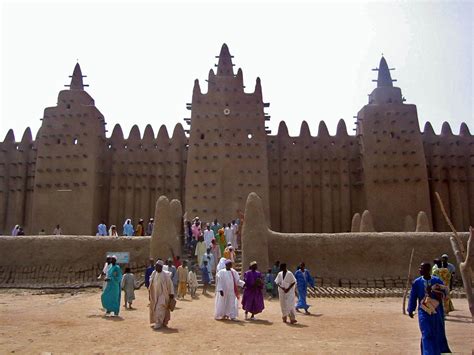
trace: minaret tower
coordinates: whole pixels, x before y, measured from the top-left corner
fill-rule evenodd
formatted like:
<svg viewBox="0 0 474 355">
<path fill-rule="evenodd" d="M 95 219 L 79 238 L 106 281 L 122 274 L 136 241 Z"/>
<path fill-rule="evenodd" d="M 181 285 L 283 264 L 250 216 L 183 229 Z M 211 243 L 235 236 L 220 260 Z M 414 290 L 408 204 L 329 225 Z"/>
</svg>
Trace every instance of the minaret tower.
<svg viewBox="0 0 474 355">
<path fill-rule="evenodd" d="M 209 221 L 217 217 L 222 222 L 227 222 L 237 217 L 237 210 L 244 210 L 246 199 L 250 192 L 256 192 L 263 200 L 268 215 L 268 171 L 264 107 L 260 79 L 257 78 L 254 93 L 244 92 L 243 75 L 241 68 L 234 74 L 232 59 L 227 45 L 223 43 L 218 59 L 217 72 L 210 70 L 208 80 L 208 92 L 202 94 L 198 80 L 195 80 L 191 109 L 189 148 L 186 175 L 185 208 L 189 217 L 199 216 L 202 220 Z"/>
<path fill-rule="evenodd" d="M 76 63 L 71 79 L 70 85 L 66 85 L 69 89 L 61 91 L 58 96 L 57 106 L 46 108 L 42 120 L 42 125 L 38 134 L 36 171 L 34 187 L 32 214 L 32 233 L 36 233 L 43 229 L 49 234 L 59 223 L 64 234 L 95 234 L 95 227 L 104 216 L 105 210 L 99 207 L 103 192 L 103 177 L 105 138 L 105 124 L 103 115 L 95 106 L 93 98 L 84 89 L 83 77 L 80 66 Z"/>
<path fill-rule="evenodd" d="M 425 156 L 420 132 L 416 106 L 411 104 L 405 104 L 400 88 L 394 87 L 389 68 L 384 57 L 381 57 L 379 68 L 373 69 L 378 71 L 377 86 L 369 96 L 369 103 L 360 110 L 357 116 L 357 132 L 362 158 L 366 204 L 374 219 L 376 231 L 398 231 L 403 230 L 405 217 L 410 216 L 415 220 L 419 211 L 424 211 L 431 220 L 431 212 Z"/>
</svg>

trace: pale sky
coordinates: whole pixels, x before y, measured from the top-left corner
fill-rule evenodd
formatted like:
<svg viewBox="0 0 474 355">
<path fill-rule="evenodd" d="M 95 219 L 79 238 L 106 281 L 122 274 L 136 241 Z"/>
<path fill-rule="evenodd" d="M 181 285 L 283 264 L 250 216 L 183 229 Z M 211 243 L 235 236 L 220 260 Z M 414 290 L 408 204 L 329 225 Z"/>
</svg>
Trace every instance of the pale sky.
<svg viewBox="0 0 474 355">
<path fill-rule="evenodd" d="M 242 68 L 247 92 L 253 91 L 257 76 L 261 78 L 264 100 L 272 104 L 266 111 L 271 115 L 270 127 L 275 135 L 280 120 L 286 121 L 291 135 L 298 135 L 303 119 L 309 123 L 312 135 L 316 135 L 319 121 L 324 120 L 333 135 L 339 118 L 345 119 L 349 132 L 353 134 L 353 117 L 367 102 L 367 96 L 375 86 L 376 73 L 370 70 L 378 65 L 382 52 L 390 67 L 396 68 L 392 75 L 407 101 L 417 105 L 421 129 L 426 121 L 432 121 L 435 131 L 439 133 L 443 121 L 448 121 L 457 135 L 461 122 L 466 122 L 474 135 L 473 104 L 473 20 L 473 2 L 420 2 L 416 1 L 350 2 L 243 1 L 239 2 L 125 1 L 115 4 L 110 1 L 81 2 L 3 1 L 1 7 L 1 48 L 0 141 L 10 128 L 14 129 L 16 139 L 20 140 L 26 127 L 31 127 L 34 136 L 40 126 L 44 108 L 55 105 L 58 93 L 67 84 L 75 63 L 79 60 L 90 93 L 106 119 L 109 136 L 116 123 L 120 123 L 126 138 L 132 125 L 137 123 L 142 134 L 146 124 L 151 123 L 156 135 L 161 124 L 166 124 L 170 135 L 176 123 L 191 115 L 185 105 L 191 101 L 194 78 L 199 80 L 203 91 L 207 91 L 208 70 L 213 68 L 222 43 L 227 43 L 234 58 L 235 68 Z"/>
</svg>

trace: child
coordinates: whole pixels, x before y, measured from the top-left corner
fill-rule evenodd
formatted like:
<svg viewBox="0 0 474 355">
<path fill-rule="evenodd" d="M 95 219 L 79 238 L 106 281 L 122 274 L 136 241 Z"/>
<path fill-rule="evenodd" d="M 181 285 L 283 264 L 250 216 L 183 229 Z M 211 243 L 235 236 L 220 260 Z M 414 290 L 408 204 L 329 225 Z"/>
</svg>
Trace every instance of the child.
<svg viewBox="0 0 474 355">
<path fill-rule="evenodd" d="M 201 268 L 202 275 L 203 289 L 203 295 L 206 295 L 208 287 L 211 281 L 211 276 L 210 271 L 208 267 L 208 263 L 207 260 L 203 260 L 203 265 Z"/>
<path fill-rule="evenodd" d="M 188 274 L 189 274 L 186 260 L 184 260 L 182 265 L 181 265 L 177 268 L 177 272 L 176 272 L 178 280 L 178 288 L 177 292 L 178 294 L 178 298 L 184 299 L 184 298 L 186 294 L 186 290 L 188 281 Z"/>
<path fill-rule="evenodd" d="M 190 270 L 188 274 L 188 284 L 190 292 L 192 298 L 195 298 L 198 285 L 197 276 L 195 272 L 195 267 L 196 266 L 192 265 Z"/>
<path fill-rule="evenodd" d="M 273 297 L 273 285 L 274 279 L 272 273 L 272 269 L 268 269 L 268 271 L 266 275 L 265 276 L 265 284 L 266 292 L 268 296 L 268 299 L 272 299 Z"/>
<path fill-rule="evenodd" d="M 131 270 L 128 266 L 125 270 L 125 274 L 123 275 L 122 282 L 121 286 L 124 291 L 124 307 L 127 308 L 127 302 L 128 304 L 128 308 L 132 310 L 132 303 L 135 298 L 134 289 L 135 291 L 135 279 L 134 274 L 131 273 Z"/>
</svg>

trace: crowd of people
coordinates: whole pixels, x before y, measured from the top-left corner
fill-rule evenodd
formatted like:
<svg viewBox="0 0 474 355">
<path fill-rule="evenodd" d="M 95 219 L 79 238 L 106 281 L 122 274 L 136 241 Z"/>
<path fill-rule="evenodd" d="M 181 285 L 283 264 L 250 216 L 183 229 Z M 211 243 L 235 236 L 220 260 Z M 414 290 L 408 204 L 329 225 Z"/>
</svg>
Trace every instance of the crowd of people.
<svg viewBox="0 0 474 355">
<path fill-rule="evenodd" d="M 283 322 L 296 323 L 296 312 L 303 310 L 307 315 L 309 306 L 306 301 L 308 287 L 314 287 L 314 279 L 302 261 L 294 275 L 287 267 L 285 263 L 276 262 L 266 275 L 261 273 L 256 262 L 252 261 L 242 278 L 234 268 L 232 260 L 221 257 L 217 264 L 215 273 L 209 270 L 207 266 L 208 262 L 204 260 L 200 268 L 203 287 L 203 294 L 207 294 L 209 285 L 215 280 L 215 305 L 214 318 L 220 320 L 226 319 L 237 320 L 240 301 L 242 308 L 245 312 L 245 319 L 254 320 L 256 315 L 264 310 L 265 292 L 269 298 L 273 298 L 277 294 L 280 301 Z M 152 258 L 145 272 L 145 284 L 149 294 L 149 320 L 155 329 L 166 327 L 177 300 L 184 300 L 189 291 L 192 300 L 197 298 L 198 278 L 197 274 L 198 264 L 189 263 L 186 259 L 181 262 L 179 256 L 165 260 L 159 259 L 155 262 Z M 124 293 L 123 307 L 132 309 L 132 304 L 135 299 L 135 290 L 138 286 L 135 277 L 127 266 L 123 275 L 121 269 L 117 264 L 117 257 L 109 254 L 100 277 L 104 279 L 101 301 L 107 316 L 118 316 L 120 311 L 121 297 L 121 289 Z M 298 299 L 295 303 L 295 293 L 299 294 Z M 240 295 L 243 288 L 243 296 Z"/>
<path fill-rule="evenodd" d="M 122 227 L 122 234 L 119 234 L 119 231 L 116 225 L 112 224 L 108 229 L 105 222 L 101 221 L 97 228 L 96 236 L 103 236 L 118 237 L 119 235 L 128 237 L 137 236 L 151 236 L 153 231 L 154 223 L 154 218 L 150 218 L 145 227 L 145 221 L 141 218 L 139 219 L 137 224 L 134 226 L 131 219 L 127 218 L 124 223 Z"/>
<path fill-rule="evenodd" d="M 214 271 L 212 261 L 214 256 L 208 248 L 202 258 L 198 257 L 196 265 L 178 257 L 170 258 L 166 261 L 150 259 L 145 275 L 145 284 L 149 293 L 149 320 L 155 330 L 167 326 L 176 303 L 176 299 L 184 299 L 189 291 L 191 298 L 195 299 L 198 286 L 197 269 L 202 272 L 203 294 L 207 293 L 208 286 L 215 278 L 215 301 L 214 318 L 218 320 L 237 320 L 240 304 L 245 313 L 245 319 L 251 321 L 265 309 L 265 292 L 270 299 L 277 296 L 279 300 L 283 322 L 296 323 L 296 312 L 304 311 L 307 315 L 309 307 L 306 301 L 308 288 L 315 286 L 314 279 L 302 261 L 293 275 L 286 264 L 277 261 L 265 275 L 258 270 L 257 262 L 251 262 L 247 271 L 241 276 L 233 267 L 234 261 L 225 257 L 220 258 Z M 450 352 L 445 331 L 445 316 L 454 309 L 449 296 L 455 271 L 455 266 L 448 262 L 448 255 L 444 253 L 440 259 L 436 259 L 433 267 L 427 262 L 422 263 L 419 268 L 420 276 L 413 281 L 408 306 L 408 314 L 412 319 L 417 308 L 420 329 L 422 334 L 421 349 L 423 354 L 437 354 Z M 115 256 L 108 256 L 102 275 L 105 279 L 102 295 L 102 303 L 107 315 L 119 315 L 121 298 L 120 293 L 124 291 L 124 307 L 131 308 L 135 296 L 134 291 L 137 286 L 134 276 L 127 267 L 123 276 L 121 269 L 117 264 Z"/>
</svg>

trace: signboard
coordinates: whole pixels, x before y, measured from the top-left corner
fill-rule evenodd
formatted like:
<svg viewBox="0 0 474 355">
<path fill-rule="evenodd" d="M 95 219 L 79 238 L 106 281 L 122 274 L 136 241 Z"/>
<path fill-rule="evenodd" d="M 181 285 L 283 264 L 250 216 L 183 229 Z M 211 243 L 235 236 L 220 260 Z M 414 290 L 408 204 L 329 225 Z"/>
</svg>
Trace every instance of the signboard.
<svg viewBox="0 0 474 355">
<path fill-rule="evenodd" d="M 115 255 L 117 258 L 117 263 L 120 264 L 128 264 L 130 259 L 130 253 L 128 252 L 107 252 L 106 255 Z"/>
</svg>

